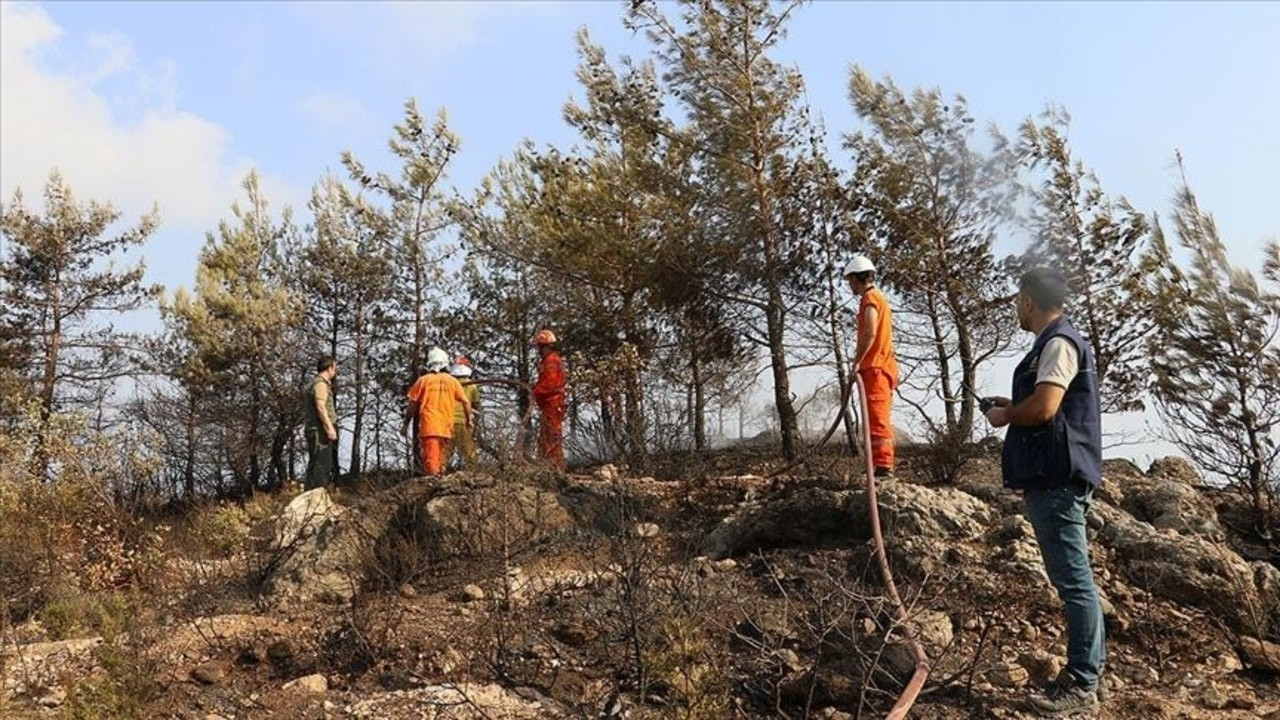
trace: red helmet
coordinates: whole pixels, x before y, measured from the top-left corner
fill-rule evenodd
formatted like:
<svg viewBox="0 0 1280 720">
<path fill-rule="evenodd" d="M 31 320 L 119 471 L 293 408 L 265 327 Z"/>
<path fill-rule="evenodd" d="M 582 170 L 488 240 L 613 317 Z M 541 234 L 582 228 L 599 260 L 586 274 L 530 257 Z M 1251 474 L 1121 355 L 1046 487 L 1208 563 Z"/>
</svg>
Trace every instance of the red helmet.
<svg viewBox="0 0 1280 720">
<path fill-rule="evenodd" d="M 470 367 L 471 363 L 466 356 L 459 356 L 455 359 L 454 364 L 460 366 Z"/>
<path fill-rule="evenodd" d="M 557 339 L 555 335 L 550 329 L 545 328 L 538 331 L 533 338 L 533 345 L 548 345 L 556 343 Z"/>
</svg>

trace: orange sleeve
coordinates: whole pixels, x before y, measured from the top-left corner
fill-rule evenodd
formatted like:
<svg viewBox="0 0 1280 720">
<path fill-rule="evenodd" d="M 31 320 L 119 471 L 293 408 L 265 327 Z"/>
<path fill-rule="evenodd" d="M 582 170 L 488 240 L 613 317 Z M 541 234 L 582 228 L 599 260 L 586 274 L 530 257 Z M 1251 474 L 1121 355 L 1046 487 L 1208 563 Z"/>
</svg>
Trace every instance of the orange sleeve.
<svg viewBox="0 0 1280 720">
<path fill-rule="evenodd" d="M 421 376 L 412 385 L 407 394 L 407 399 L 412 403 L 420 403 L 423 397 L 424 389 L 424 384 L 423 380 L 425 376 Z"/>
</svg>

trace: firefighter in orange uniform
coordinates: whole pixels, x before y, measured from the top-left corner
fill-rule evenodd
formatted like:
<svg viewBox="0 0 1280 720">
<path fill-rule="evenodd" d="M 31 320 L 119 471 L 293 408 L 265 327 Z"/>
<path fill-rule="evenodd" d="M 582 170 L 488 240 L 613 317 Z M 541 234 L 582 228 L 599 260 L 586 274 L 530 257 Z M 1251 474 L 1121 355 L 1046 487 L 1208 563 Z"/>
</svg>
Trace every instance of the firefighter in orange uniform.
<svg viewBox="0 0 1280 720">
<path fill-rule="evenodd" d="M 874 264 L 865 255 L 855 254 L 845 269 L 844 276 L 852 292 L 860 298 L 857 325 L 857 342 L 853 367 L 863 382 L 868 408 L 868 424 L 872 442 L 871 452 L 876 478 L 892 478 L 895 463 L 892 415 L 892 398 L 899 381 L 899 369 L 892 338 L 892 311 L 884 294 L 874 285 L 876 272 Z"/>
<path fill-rule="evenodd" d="M 408 405 L 404 422 L 401 429 L 401 435 L 407 435 L 414 415 L 419 418 L 419 434 L 425 471 L 431 475 L 443 474 L 447 447 L 453 435 L 455 412 L 458 405 L 462 406 L 466 424 L 470 428 L 472 421 L 472 406 L 460 382 L 448 373 L 449 357 L 441 348 L 432 348 L 427 355 L 427 370 L 408 391 Z"/>
<path fill-rule="evenodd" d="M 566 411 L 566 378 L 562 357 L 555 347 L 556 337 L 550 329 L 542 329 L 533 337 L 533 343 L 538 349 L 540 357 L 537 380 L 532 389 L 533 398 L 541 414 L 539 441 L 539 455 L 548 460 L 559 470 L 565 470 L 563 442 L 563 423 Z"/>
</svg>

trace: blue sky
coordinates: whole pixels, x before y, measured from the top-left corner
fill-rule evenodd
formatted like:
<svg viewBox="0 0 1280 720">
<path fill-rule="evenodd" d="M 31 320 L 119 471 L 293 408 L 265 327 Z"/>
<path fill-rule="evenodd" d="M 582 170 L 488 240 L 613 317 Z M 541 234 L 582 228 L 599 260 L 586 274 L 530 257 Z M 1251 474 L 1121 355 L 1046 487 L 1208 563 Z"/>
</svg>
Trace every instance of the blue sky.
<svg viewBox="0 0 1280 720">
<path fill-rule="evenodd" d="M 563 102 L 575 92 L 575 32 L 583 26 L 613 54 L 643 54 L 645 43 L 622 28 L 623 2 L 522 2 L 316 3 L 88 2 L 14 3 L 0 2 L 0 183 L 6 203 L 16 186 L 35 199 L 51 166 L 58 166 L 81 197 L 111 200 L 131 218 L 158 201 L 163 224 L 146 251 L 152 279 L 170 287 L 192 284 L 196 254 L 206 233 L 227 211 L 248 168 L 257 168 L 276 207 L 287 202 L 302 211 L 311 186 L 327 168 L 340 173 L 339 153 L 348 148 L 372 166 L 386 166 L 385 142 L 406 98 L 415 97 L 426 114 L 445 106 L 464 144 L 451 178 L 466 192 L 525 137 L 563 145 L 573 140 L 560 115 Z M 968 97 L 972 114 L 1013 134 L 1018 122 L 1052 102 L 1065 105 L 1074 117 L 1072 136 L 1077 154 L 1097 171 L 1106 190 L 1126 195 L 1141 210 L 1166 212 L 1177 181 L 1173 152 L 1180 148 L 1201 203 L 1215 214 L 1234 261 L 1257 270 L 1263 241 L 1280 235 L 1280 3 L 861 3 L 826 0 L 803 7 L 778 57 L 802 70 L 811 102 L 823 114 L 834 145 L 854 124 L 846 93 L 849 66 L 856 63 L 905 87 L 932 85 Z"/>
<path fill-rule="evenodd" d="M 304 205 L 310 185 L 348 148 L 374 165 L 385 161 L 384 143 L 406 97 L 416 97 L 426 113 L 445 106 L 464 145 L 452 177 L 463 190 L 471 187 L 524 137 L 561 144 L 573 141 L 559 114 L 563 103 L 574 91 L 574 33 L 583 26 L 612 53 L 643 53 L 645 43 L 621 27 L 622 2 L 236 3 L 177 2 L 4 4 L 0 190 L 7 199 L 16 185 L 37 192 L 50 167 L 59 166 L 82 196 L 109 199 L 133 214 L 158 200 L 165 223 L 148 254 L 156 282 L 189 285 L 202 234 L 224 215 L 247 168 L 257 167 L 275 204 Z M 780 57 L 803 71 L 812 104 L 823 114 L 834 144 L 854 123 L 845 94 L 849 65 L 857 63 L 904 86 L 930 85 L 967 96 L 974 114 L 1012 133 L 1019 121 L 1054 101 L 1070 109 L 1077 154 L 1096 169 L 1107 189 L 1127 195 L 1140 209 L 1165 211 L 1176 181 L 1171 156 L 1180 147 L 1203 204 L 1215 213 L 1236 261 L 1257 268 L 1262 242 L 1280 231 L 1280 6 L 1273 3 L 866 3 L 819 1 L 797 12 Z M 55 96 L 31 101 L 26 88 L 62 87 Z"/>
</svg>

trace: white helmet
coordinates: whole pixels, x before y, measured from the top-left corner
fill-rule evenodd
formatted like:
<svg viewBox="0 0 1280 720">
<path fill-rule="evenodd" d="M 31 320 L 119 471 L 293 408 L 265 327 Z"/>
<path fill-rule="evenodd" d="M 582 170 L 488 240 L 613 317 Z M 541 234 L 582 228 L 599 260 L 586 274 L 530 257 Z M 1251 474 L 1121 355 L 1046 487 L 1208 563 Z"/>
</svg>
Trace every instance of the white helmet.
<svg viewBox="0 0 1280 720">
<path fill-rule="evenodd" d="M 428 371 L 436 372 L 445 369 L 450 363 L 448 354 L 442 349 L 438 347 L 433 347 L 427 354 L 426 364 Z"/>
<path fill-rule="evenodd" d="M 472 374 L 472 370 L 470 366 L 459 364 L 455 364 L 450 367 L 449 373 L 456 377 L 470 377 Z"/>
<path fill-rule="evenodd" d="M 868 272 L 875 272 L 876 268 L 872 262 L 866 255 L 860 254 L 854 254 L 846 266 L 843 273 L 843 277 L 847 277 L 854 274 Z"/>
</svg>

